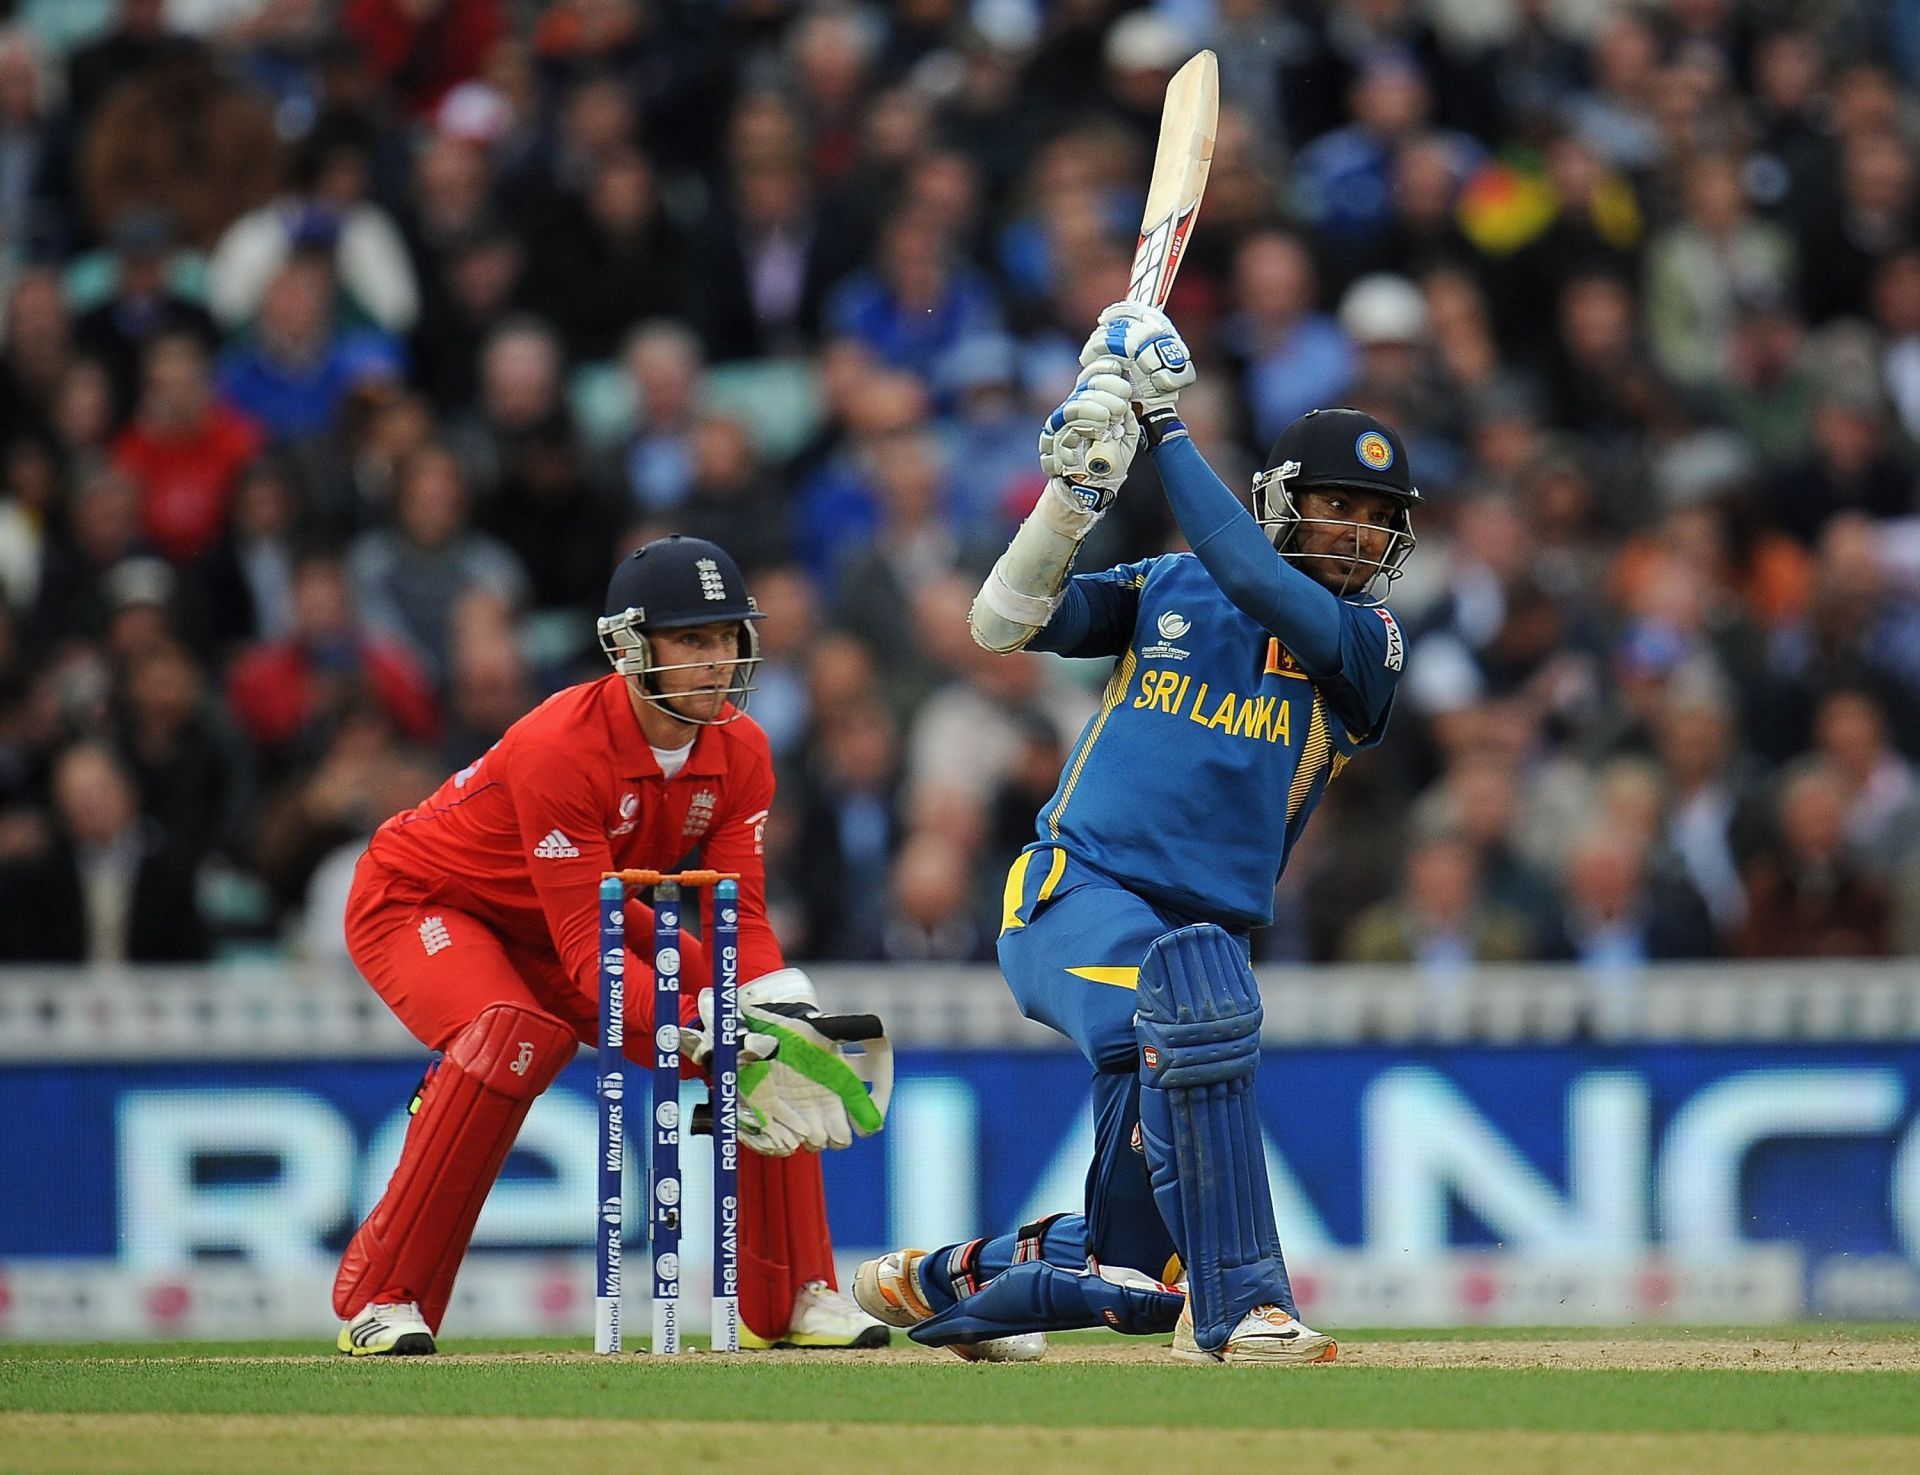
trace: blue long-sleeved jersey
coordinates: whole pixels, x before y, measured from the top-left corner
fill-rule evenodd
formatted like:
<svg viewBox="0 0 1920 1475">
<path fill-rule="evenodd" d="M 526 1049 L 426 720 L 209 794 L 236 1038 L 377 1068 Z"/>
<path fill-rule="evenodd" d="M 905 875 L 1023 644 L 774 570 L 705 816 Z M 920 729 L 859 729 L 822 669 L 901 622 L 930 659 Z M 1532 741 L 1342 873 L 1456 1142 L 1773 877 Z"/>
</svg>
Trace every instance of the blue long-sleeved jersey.
<svg viewBox="0 0 1920 1475">
<path fill-rule="evenodd" d="M 1402 632 L 1385 606 L 1339 599 L 1278 558 L 1260 529 L 1185 438 L 1166 441 L 1156 456 L 1170 501 L 1195 553 L 1165 556 L 1070 579 L 1061 608 L 1033 645 L 1070 656 L 1116 659 L 1100 708 L 1079 736 L 1055 794 L 1039 816 L 1039 836 L 1059 843 L 1136 893 L 1185 915 L 1238 929 L 1270 923 L 1273 885 L 1328 782 L 1354 753 L 1380 741 L 1403 662 Z"/>
</svg>

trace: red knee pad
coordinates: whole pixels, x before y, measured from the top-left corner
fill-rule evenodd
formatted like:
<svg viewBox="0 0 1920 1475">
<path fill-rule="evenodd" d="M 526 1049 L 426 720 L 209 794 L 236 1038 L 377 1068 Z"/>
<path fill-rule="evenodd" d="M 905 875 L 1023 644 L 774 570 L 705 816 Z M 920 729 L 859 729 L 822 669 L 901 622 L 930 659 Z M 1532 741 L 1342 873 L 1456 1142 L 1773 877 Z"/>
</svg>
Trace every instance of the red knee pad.
<svg viewBox="0 0 1920 1475">
<path fill-rule="evenodd" d="M 423 1318 L 436 1333 L 480 1210 L 532 1104 L 573 1057 L 578 1043 L 571 1029 L 553 1016 L 504 1002 L 487 1008 L 453 1040 L 422 1093 L 397 1166 L 381 1200 L 355 1234 L 344 1255 L 333 1290 L 336 1314 L 349 1318 L 376 1296 L 404 1290 L 420 1303 Z"/>
</svg>

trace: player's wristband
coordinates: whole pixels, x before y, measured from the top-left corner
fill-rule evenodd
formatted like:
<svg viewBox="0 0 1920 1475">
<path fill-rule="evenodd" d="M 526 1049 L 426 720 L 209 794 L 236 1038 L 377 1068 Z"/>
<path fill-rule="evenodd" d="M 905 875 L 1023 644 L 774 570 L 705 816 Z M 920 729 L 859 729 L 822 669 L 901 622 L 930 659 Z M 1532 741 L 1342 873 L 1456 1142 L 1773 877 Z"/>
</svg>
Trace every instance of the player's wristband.
<svg viewBox="0 0 1920 1475">
<path fill-rule="evenodd" d="M 1188 429 L 1171 408 L 1149 411 L 1148 416 L 1140 421 L 1143 443 L 1150 452 L 1156 451 L 1165 440 L 1189 437 Z"/>
</svg>

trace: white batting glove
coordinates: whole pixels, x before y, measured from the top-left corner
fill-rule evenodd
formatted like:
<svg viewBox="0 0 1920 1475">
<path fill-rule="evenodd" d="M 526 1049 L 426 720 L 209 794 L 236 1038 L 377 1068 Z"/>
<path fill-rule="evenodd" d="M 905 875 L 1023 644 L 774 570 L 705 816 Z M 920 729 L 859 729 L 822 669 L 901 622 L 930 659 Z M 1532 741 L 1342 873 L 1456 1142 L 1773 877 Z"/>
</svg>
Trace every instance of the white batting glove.
<svg viewBox="0 0 1920 1475">
<path fill-rule="evenodd" d="M 1106 361 L 1084 375 L 1066 400 L 1043 423 L 1039 439 L 1039 461 L 1050 482 L 1062 483 L 1060 493 L 1089 513 L 1103 512 L 1124 480 L 1138 446 L 1139 430 L 1130 402 L 1131 385 L 1119 361 Z"/>
<path fill-rule="evenodd" d="M 1169 318 L 1158 308 L 1134 302 L 1120 302 L 1102 311 L 1099 325 L 1083 347 L 1080 360 L 1085 367 L 1104 359 L 1123 362 L 1131 387 L 1131 397 L 1143 421 L 1175 412 L 1179 391 L 1196 381 L 1197 375 L 1189 350 Z"/>
</svg>

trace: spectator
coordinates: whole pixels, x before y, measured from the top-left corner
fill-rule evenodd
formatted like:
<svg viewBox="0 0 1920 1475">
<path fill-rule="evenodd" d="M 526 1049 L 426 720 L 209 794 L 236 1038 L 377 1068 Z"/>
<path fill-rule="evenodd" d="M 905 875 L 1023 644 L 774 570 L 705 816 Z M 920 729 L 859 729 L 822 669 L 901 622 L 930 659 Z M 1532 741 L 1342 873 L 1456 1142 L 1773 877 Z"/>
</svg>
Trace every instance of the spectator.
<svg viewBox="0 0 1920 1475">
<path fill-rule="evenodd" d="M 188 564 L 206 555 L 225 535 L 235 489 L 242 472 L 262 448 L 263 433 L 250 419 L 214 399 L 207 353 L 201 341 L 189 333 L 175 333 L 155 339 L 147 349 L 143 370 L 144 385 L 136 419 L 114 443 L 114 463 L 136 489 L 143 536 L 159 553 L 178 564 Z"/>
<path fill-rule="evenodd" d="M 238 860 L 246 855 L 252 811 L 251 753 L 209 694 L 204 672 L 184 646 L 163 638 L 122 671 L 115 726 L 116 746 L 139 795 L 141 810 L 171 842 L 176 856 L 195 870 L 210 854 Z"/>
<path fill-rule="evenodd" d="M 880 440 L 871 447 L 868 469 L 879 512 L 879 524 L 864 547 L 849 550 L 834 579 L 834 606 L 839 622 L 893 658 L 893 665 L 910 649 L 913 602 L 920 592 L 958 566 L 961 546 L 945 515 L 947 466 L 937 442 L 930 436 L 905 432 Z"/>
<path fill-rule="evenodd" d="M 1751 906 L 1737 949 L 1744 956 L 1762 958 L 1876 956 L 1886 952 L 1890 918 L 1889 897 L 1881 884 L 1846 854 L 1848 797 L 1840 774 L 1825 760 L 1813 760 L 1794 771 L 1779 793 L 1777 839 L 1755 859 L 1746 876 Z"/>
<path fill-rule="evenodd" d="M 1741 159 L 1724 153 L 1695 159 L 1686 171 L 1682 201 L 1683 221 L 1654 239 L 1648 251 L 1646 292 L 1649 339 L 1657 365 L 1675 383 L 1694 386 L 1727 378 L 1736 303 L 1743 297 L 1782 294 L 1794 276 L 1793 244 L 1782 229 L 1753 215 L 1744 196 Z"/>
<path fill-rule="evenodd" d="M 0 26 L 0 268 L 8 258 L 31 250 L 65 247 L 69 233 L 71 141 L 57 105 L 58 81 L 35 33 L 23 26 Z"/>
<path fill-rule="evenodd" d="M 877 959 L 883 954 L 890 866 L 901 841 L 899 740 L 896 725 L 884 706 L 867 698 L 819 710 L 811 755 L 800 779 L 800 823 L 798 845 L 805 864 L 797 877 L 808 951 L 816 955 L 854 959 Z"/>
<path fill-rule="evenodd" d="M 229 617 L 219 622 L 220 633 L 244 641 L 276 641 L 287 637 L 294 625 L 292 587 L 297 554 L 295 534 L 299 509 L 296 494 L 285 467 L 269 459 L 256 461 L 239 479 L 228 541 L 208 572 L 210 581 L 231 600 Z"/>
<path fill-rule="evenodd" d="M 731 198 L 707 221 L 696 250 L 701 269 L 694 277 L 700 308 L 701 335 L 717 360 L 761 357 L 810 347 L 817 338 L 824 299 L 829 288 L 853 269 L 859 259 L 847 239 L 847 226 L 822 207 L 801 157 L 787 147 L 736 149 Z"/>
<path fill-rule="evenodd" d="M 679 506 L 690 493 L 694 472 L 694 437 L 704 373 L 701 340 L 679 322 L 661 320 L 636 328 L 625 346 L 623 364 L 637 403 L 635 421 L 621 453 L 622 477 L 636 512 L 665 513 Z"/>
<path fill-rule="evenodd" d="M 531 281 L 530 294 L 554 325 L 573 358 L 590 361 L 613 357 L 629 330 L 640 320 L 664 316 L 690 316 L 693 309 L 690 253 L 679 231 L 666 216 L 654 168 L 640 152 L 623 148 L 598 161 L 579 204 L 577 216 L 556 232 L 546 255 L 550 268 Z"/>
<path fill-rule="evenodd" d="M 1562 911 L 1555 933 L 1544 943 L 1543 954 L 1549 960 L 1574 962 L 1591 969 L 1617 971 L 1649 963 L 1711 957 L 1716 950 L 1707 912 L 1690 886 L 1673 878 L 1657 884 L 1649 874 L 1648 839 L 1621 827 L 1591 829 L 1575 839 L 1567 858 Z"/>
<path fill-rule="evenodd" d="M 91 466 L 109 459 L 119 417 L 113 387 L 105 369 L 92 358 L 78 357 L 69 362 L 56 393 L 52 411 L 60 458 L 69 466 Z"/>
<path fill-rule="evenodd" d="M 700 420 L 693 437 L 693 476 L 688 499 L 675 522 L 686 533 L 711 539 L 720 534 L 729 538 L 729 549 L 748 567 L 785 563 L 793 552 L 785 486 L 780 478 L 760 460 L 741 417 L 711 413 Z"/>
<path fill-rule="evenodd" d="M 1876 384 L 1830 376 L 1817 394 L 1811 424 L 1809 457 L 1781 470 L 1772 491 L 1772 511 L 1779 525 L 1811 545 L 1832 517 L 1843 512 L 1860 512 L 1874 518 L 1898 517 L 1913 511 L 1915 468 L 1898 453 L 1890 438 L 1884 404 Z"/>
<path fill-rule="evenodd" d="M 1741 871 L 1755 844 L 1751 778 L 1743 769 L 1737 747 L 1737 727 L 1729 693 L 1712 680 L 1697 680 L 1675 686 L 1662 703 L 1654 721 L 1654 740 L 1666 787 L 1663 841 L 1705 905 L 1717 935 L 1727 939 L 1736 934 L 1749 914 L 1748 901 Z"/>
<path fill-rule="evenodd" d="M 140 539 L 138 497 L 130 483 L 112 469 L 100 468 L 75 487 L 64 529 L 43 544 L 35 610 L 28 624 L 34 642 L 47 645 L 74 635 L 98 639 L 106 633 L 110 604 L 107 581 L 112 570 L 127 559 L 148 551 Z"/>
<path fill-rule="evenodd" d="M 293 629 L 286 638 L 253 646 L 236 658 L 228 674 L 227 704 L 264 757 L 283 766 L 317 754 L 330 731 L 360 704 L 366 704 L 415 741 L 428 742 L 437 734 L 440 720 L 429 679 L 407 649 L 361 628 L 344 568 L 332 555 L 308 554 L 295 567 L 293 583 Z"/>
<path fill-rule="evenodd" d="M 948 838 L 935 834 L 917 834 L 903 846 L 892 868 L 888 888 L 888 914 L 883 928 L 881 954 L 886 960 L 912 962 L 986 962 L 993 958 L 993 935 L 981 917 L 967 879 L 969 872 L 967 858 Z"/>
<path fill-rule="evenodd" d="M 1869 285 L 1879 264 L 1898 250 L 1913 243 L 1918 222 L 1914 165 L 1909 146 L 1890 131 L 1874 131 L 1847 138 L 1840 146 L 1838 202 L 1810 220 L 1801 247 L 1801 258 L 1820 267 L 1807 273 L 1802 284 L 1811 321 L 1821 324 L 1835 317 L 1866 315 Z"/>
<path fill-rule="evenodd" d="M 1520 774 L 1502 757 L 1480 752 L 1455 761 L 1435 791 L 1424 798 L 1417 815 L 1433 826 L 1433 832 L 1470 847 L 1477 891 L 1496 918 L 1518 926 L 1523 937 L 1523 955 L 1553 922 L 1556 901 L 1550 879 L 1522 854 L 1516 842 L 1517 812 L 1523 794 Z"/>
<path fill-rule="evenodd" d="M 23 437 L 5 442 L 0 470 L 0 602 L 14 617 L 32 609 L 38 599 L 49 534 L 49 519 L 62 495 L 61 471 L 50 446 L 33 438 Z"/>
<path fill-rule="evenodd" d="M 1479 862 L 1474 847 L 1463 839 L 1442 834 L 1416 843 L 1406 855 L 1402 895 L 1362 911 L 1349 925 L 1339 953 L 1342 962 L 1415 965 L 1431 983 L 1459 982 L 1476 963 L 1519 961 L 1529 956 L 1532 941 L 1522 916 L 1483 897 Z"/>
<path fill-rule="evenodd" d="M 262 424 L 276 442 L 294 441 L 329 431 L 347 396 L 360 384 L 398 379 L 402 365 L 397 343 L 373 329 L 342 329 L 334 320 L 331 254 L 327 250 L 309 248 L 296 251 L 276 271 L 266 289 L 250 342 L 230 349 L 221 360 L 218 377 L 221 393 L 234 407 Z"/>
<path fill-rule="evenodd" d="M 175 333 L 190 333 L 210 351 L 218 335 L 212 318 L 203 307 L 176 292 L 169 277 L 174 243 L 172 223 L 160 212 L 137 208 L 114 223 L 110 234 L 116 274 L 112 296 L 76 319 L 74 335 L 78 348 L 105 366 L 112 383 L 116 424 L 134 411 L 141 384 L 142 362 L 150 345 L 158 338 Z"/>
<path fill-rule="evenodd" d="M 1058 731 L 1079 734 L 1094 706 L 1084 693 L 1057 684 L 1057 669 L 1038 655 L 995 656 L 982 650 L 963 634 L 971 580 L 951 575 L 928 582 L 914 594 L 913 616 L 927 671 L 915 671 L 916 683 L 947 676 L 929 694 L 907 687 L 915 714 L 907 736 L 907 776 L 914 803 L 930 792 L 959 798 L 974 814 L 974 824 L 984 828 L 985 806 L 1016 768 L 1035 720 L 1044 720 Z"/>
<path fill-rule="evenodd" d="M 523 563 L 512 549 L 471 527 L 468 496 L 459 460 L 443 447 L 430 446 L 412 455 L 398 470 L 393 527 L 373 530 L 355 541 L 348 562 L 356 602 L 370 628 L 409 645 L 436 683 L 443 683 L 449 668 L 452 615 L 457 604 L 469 592 L 482 589 L 512 608 L 525 607 L 531 590 Z"/>
<path fill-rule="evenodd" d="M 954 351 L 943 363 L 936 387 L 954 408 L 943 428 L 947 463 L 967 470 L 952 489 L 952 516 L 962 536 L 996 540 L 1011 529 L 1031 506 L 1043 483 L 1032 453 L 1033 427 L 1019 392 L 1018 348 L 1010 338 L 997 335 L 974 338 Z"/>
<path fill-rule="evenodd" d="M 1843 791 L 1845 802 L 1845 838 L 1848 857 L 1881 877 L 1897 871 L 1920 846 L 1920 786 L 1911 763 L 1893 748 L 1883 712 L 1870 692 L 1842 689 L 1826 695 L 1815 717 L 1815 746 Z"/>
<path fill-rule="evenodd" d="M 464 597 L 454 617 L 451 672 L 446 702 L 447 728 L 441 743 L 440 773 L 458 770 L 475 761 L 491 747 L 514 721 L 532 709 L 537 700 L 530 668 L 516 638 L 512 610 L 488 593 L 476 592 Z M 428 792 L 439 781 L 433 778 L 427 785 Z"/>
<path fill-rule="evenodd" d="M 56 402 L 59 387 L 73 358 L 72 330 L 56 272 L 43 265 L 21 271 L 8 288 L 4 340 L 0 345 L 0 426 L 10 438 L 27 434 L 49 443 L 57 441 Z"/>
<path fill-rule="evenodd" d="M 1240 364 L 1255 440 L 1261 445 L 1270 445 L 1284 427 L 1311 409 L 1342 401 L 1357 369 L 1355 347 L 1336 321 L 1317 311 L 1315 276 L 1309 251 L 1299 238 L 1276 230 L 1253 235 L 1242 244 L 1234 264 L 1234 295 L 1238 309 L 1223 326 L 1222 339 Z"/>
<path fill-rule="evenodd" d="M 384 333 L 406 335 L 419 315 L 419 290 L 401 233 L 387 212 L 368 198 L 369 163 L 356 139 L 342 132 L 316 131 L 300 147 L 292 164 L 286 193 L 235 221 L 221 236 L 208 267 L 210 307 L 229 332 L 247 323 L 259 312 L 270 283 L 296 252 L 330 255 L 334 277 L 351 308 Z"/>
<path fill-rule="evenodd" d="M 489 52 L 505 31 L 506 17 L 501 0 L 347 0 L 340 18 L 341 27 L 365 57 L 374 75 L 395 92 L 407 110 L 419 117 L 433 112 L 451 89 L 477 75 Z"/>
<path fill-rule="evenodd" d="M 1769 470 L 1802 460 L 1808 449 L 1818 387 L 1818 370 L 1807 349 L 1804 325 L 1795 306 L 1782 291 L 1763 288 L 1743 291 L 1735 300 L 1727 351 L 1727 367 L 1720 384 L 1720 398 L 1728 421 L 1748 442 Z"/>
<path fill-rule="evenodd" d="M 995 332 L 1000 326 L 999 311 L 986 281 L 956 256 L 953 246 L 924 215 L 900 214 L 888 222 L 882 234 L 877 269 L 857 272 L 832 292 L 825 315 L 832 332 L 853 337 L 866 344 L 882 362 L 930 377 L 942 355 L 973 335 Z"/>
<path fill-rule="evenodd" d="M 55 763 L 52 775 L 53 836 L 43 852 L 0 869 L 0 956 L 15 962 L 61 962 L 103 964 L 203 961 L 210 951 L 194 896 L 195 868 L 139 811 L 134 783 L 108 749 L 85 743 L 66 750 Z"/>
<path fill-rule="evenodd" d="M 420 322 L 407 348 L 419 382 L 441 414 L 456 414 L 475 402 L 480 390 L 479 366 L 488 337 L 496 326 L 524 306 L 526 254 L 518 238 L 497 221 L 479 216 L 444 245 L 435 264 L 439 273 L 429 280 Z"/>
</svg>

